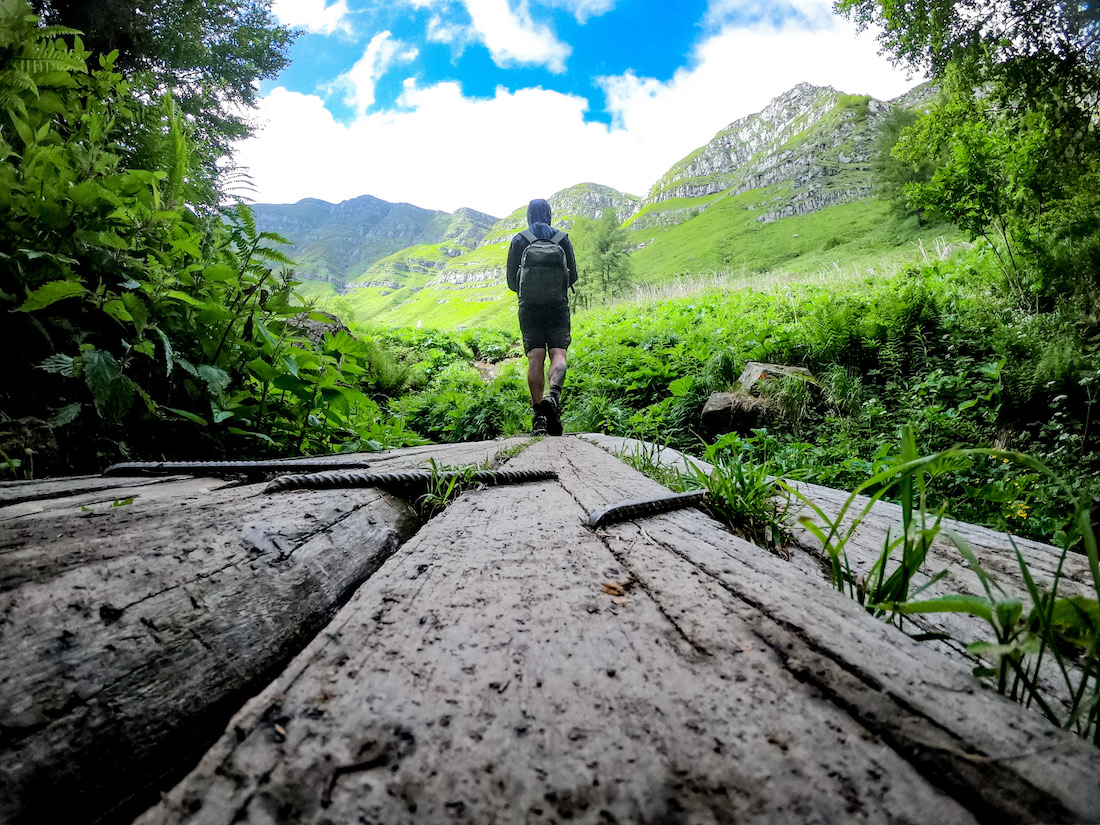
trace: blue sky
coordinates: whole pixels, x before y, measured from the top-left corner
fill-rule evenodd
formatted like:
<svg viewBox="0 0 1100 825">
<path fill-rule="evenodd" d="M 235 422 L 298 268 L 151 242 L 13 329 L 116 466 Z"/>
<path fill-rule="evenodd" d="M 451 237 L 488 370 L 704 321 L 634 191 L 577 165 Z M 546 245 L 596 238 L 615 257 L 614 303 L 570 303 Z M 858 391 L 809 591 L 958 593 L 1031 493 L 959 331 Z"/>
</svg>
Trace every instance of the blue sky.
<svg viewBox="0 0 1100 825">
<path fill-rule="evenodd" d="M 250 171 L 259 202 L 292 202 L 307 196 L 336 202 L 363 194 L 449 211 L 465 205 L 500 217 L 531 200 L 587 180 L 643 196 L 664 171 L 734 120 L 763 108 L 772 98 L 803 81 L 888 100 L 920 82 L 893 68 L 878 52 L 874 38 L 831 14 L 827 0 L 318 0 L 272 0 L 279 21 L 304 31 L 292 49 L 290 67 L 262 85 L 257 135 L 238 146 L 237 160 Z"/>
</svg>

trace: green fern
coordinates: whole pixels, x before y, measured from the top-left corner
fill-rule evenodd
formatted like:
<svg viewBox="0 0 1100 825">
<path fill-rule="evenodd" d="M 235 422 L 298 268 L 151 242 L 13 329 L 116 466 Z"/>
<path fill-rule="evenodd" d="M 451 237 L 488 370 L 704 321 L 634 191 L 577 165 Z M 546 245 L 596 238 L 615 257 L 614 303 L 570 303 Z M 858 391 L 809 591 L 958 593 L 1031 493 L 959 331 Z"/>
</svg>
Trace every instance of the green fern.
<svg viewBox="0 0 1100 825">
<path fill-rule="evenodd" d="M 3 0 L 0 4 L 0 73 L 0 108 L 26 115 L 24 96 L 39 97 L 39 84 L 48 84 L 57 80 L 56 76 L 87 71 L 86 55 L 79 40 L 77 30 L 56 26 L 43 28 L 37 27 L 37 19 L 30 11 L 24 0 Z M 76 48 L 72 49 L 60 38 L 69 36 L 76 37 Z"/>
</svg>

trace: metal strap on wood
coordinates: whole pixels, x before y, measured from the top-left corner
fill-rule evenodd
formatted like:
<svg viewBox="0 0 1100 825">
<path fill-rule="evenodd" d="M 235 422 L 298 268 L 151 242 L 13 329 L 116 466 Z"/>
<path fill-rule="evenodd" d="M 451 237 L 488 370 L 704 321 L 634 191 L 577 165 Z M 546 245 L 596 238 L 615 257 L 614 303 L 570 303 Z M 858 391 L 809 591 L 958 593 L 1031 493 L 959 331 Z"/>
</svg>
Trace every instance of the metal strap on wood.
<svg viewBox="0 0 1100 825">
<path fill-rule="evenodd" d="M 434 480 L 449 481 L 456 478 L 478 484 L 499 485 L 558 479 L 557 472 L 540 470 L 483 470 L 472 473 L 460 471 L 445 471 L 433 472 L 422 471 L 390 472 L 337 471 L 280 476 L 269 483 L 265 489 L 266 494 L 295 489 L 325 489 L 359 487 L 425 487 Z"/>
<path fill-rule="evenodd" d="M 593 529 L 613 523 L 660 514 L 696 505 L 703 500 L 706 491 L 699 490 L 655 498 L 632 500 L 615 504 L 591 514 L 587 525 Z"/>
<path fill-rule="evenodd" d="M 367 462 L 340 462 L 328 460 L 284 460 L 280 461 L 199 461 L 177 462 L 129 462 L 112 464 L 102 472 L 102 476 L 147 475 L 175 475 L 182 474 L 218 476 L 223 475 L 284 473 L 290 471 L 320 471 L 340 469 L 365 469 L 372 465 Z"/>
</svg>

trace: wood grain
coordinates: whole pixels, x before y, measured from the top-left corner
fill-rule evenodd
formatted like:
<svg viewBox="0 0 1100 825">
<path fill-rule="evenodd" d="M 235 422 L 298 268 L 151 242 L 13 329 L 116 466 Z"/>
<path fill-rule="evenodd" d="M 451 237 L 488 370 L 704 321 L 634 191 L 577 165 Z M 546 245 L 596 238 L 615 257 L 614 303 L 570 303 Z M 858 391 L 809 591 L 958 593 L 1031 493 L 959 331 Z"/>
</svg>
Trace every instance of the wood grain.
<svg viewBox="0 0 1100 825">
<path fill-rule="evenodd" d="M 816 576 L 737 539 L 698 511 L 681 511 L 591 532 L 583 523 L 593 511 L 614 502 L 667 491 L 599 449 L 569 437 L 539 441 L 508 464 L 518 469 L 551 468 L 559 481 L 468 492 L 396 552 L 281 675 L 243 708 L 196 769 L 138 823 L 359 823 L 496 822 L 878 822 L 1067 821 L 1100 819 L 1100 758 L 1096 750 L 1011 703 L 977 688 L 958 663 L 875 620 Z"/>
</svg>

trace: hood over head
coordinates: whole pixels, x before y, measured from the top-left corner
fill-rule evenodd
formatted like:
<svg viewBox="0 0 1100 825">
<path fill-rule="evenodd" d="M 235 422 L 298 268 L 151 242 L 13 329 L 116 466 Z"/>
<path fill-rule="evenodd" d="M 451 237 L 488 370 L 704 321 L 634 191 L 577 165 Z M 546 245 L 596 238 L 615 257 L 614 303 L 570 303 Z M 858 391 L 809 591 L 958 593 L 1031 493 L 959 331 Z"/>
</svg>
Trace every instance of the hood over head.
<svg viewBox="0 0 1100 825">
<path fill-rule="evenodd" d="M 527 212 L 527 220 L 529 225 L 533 225 L 537 223 L 542 223 L 547 225 L 551 225 L 551 205 L 544 199 L 535 199 L 530 201 Z"/>
</svg>

